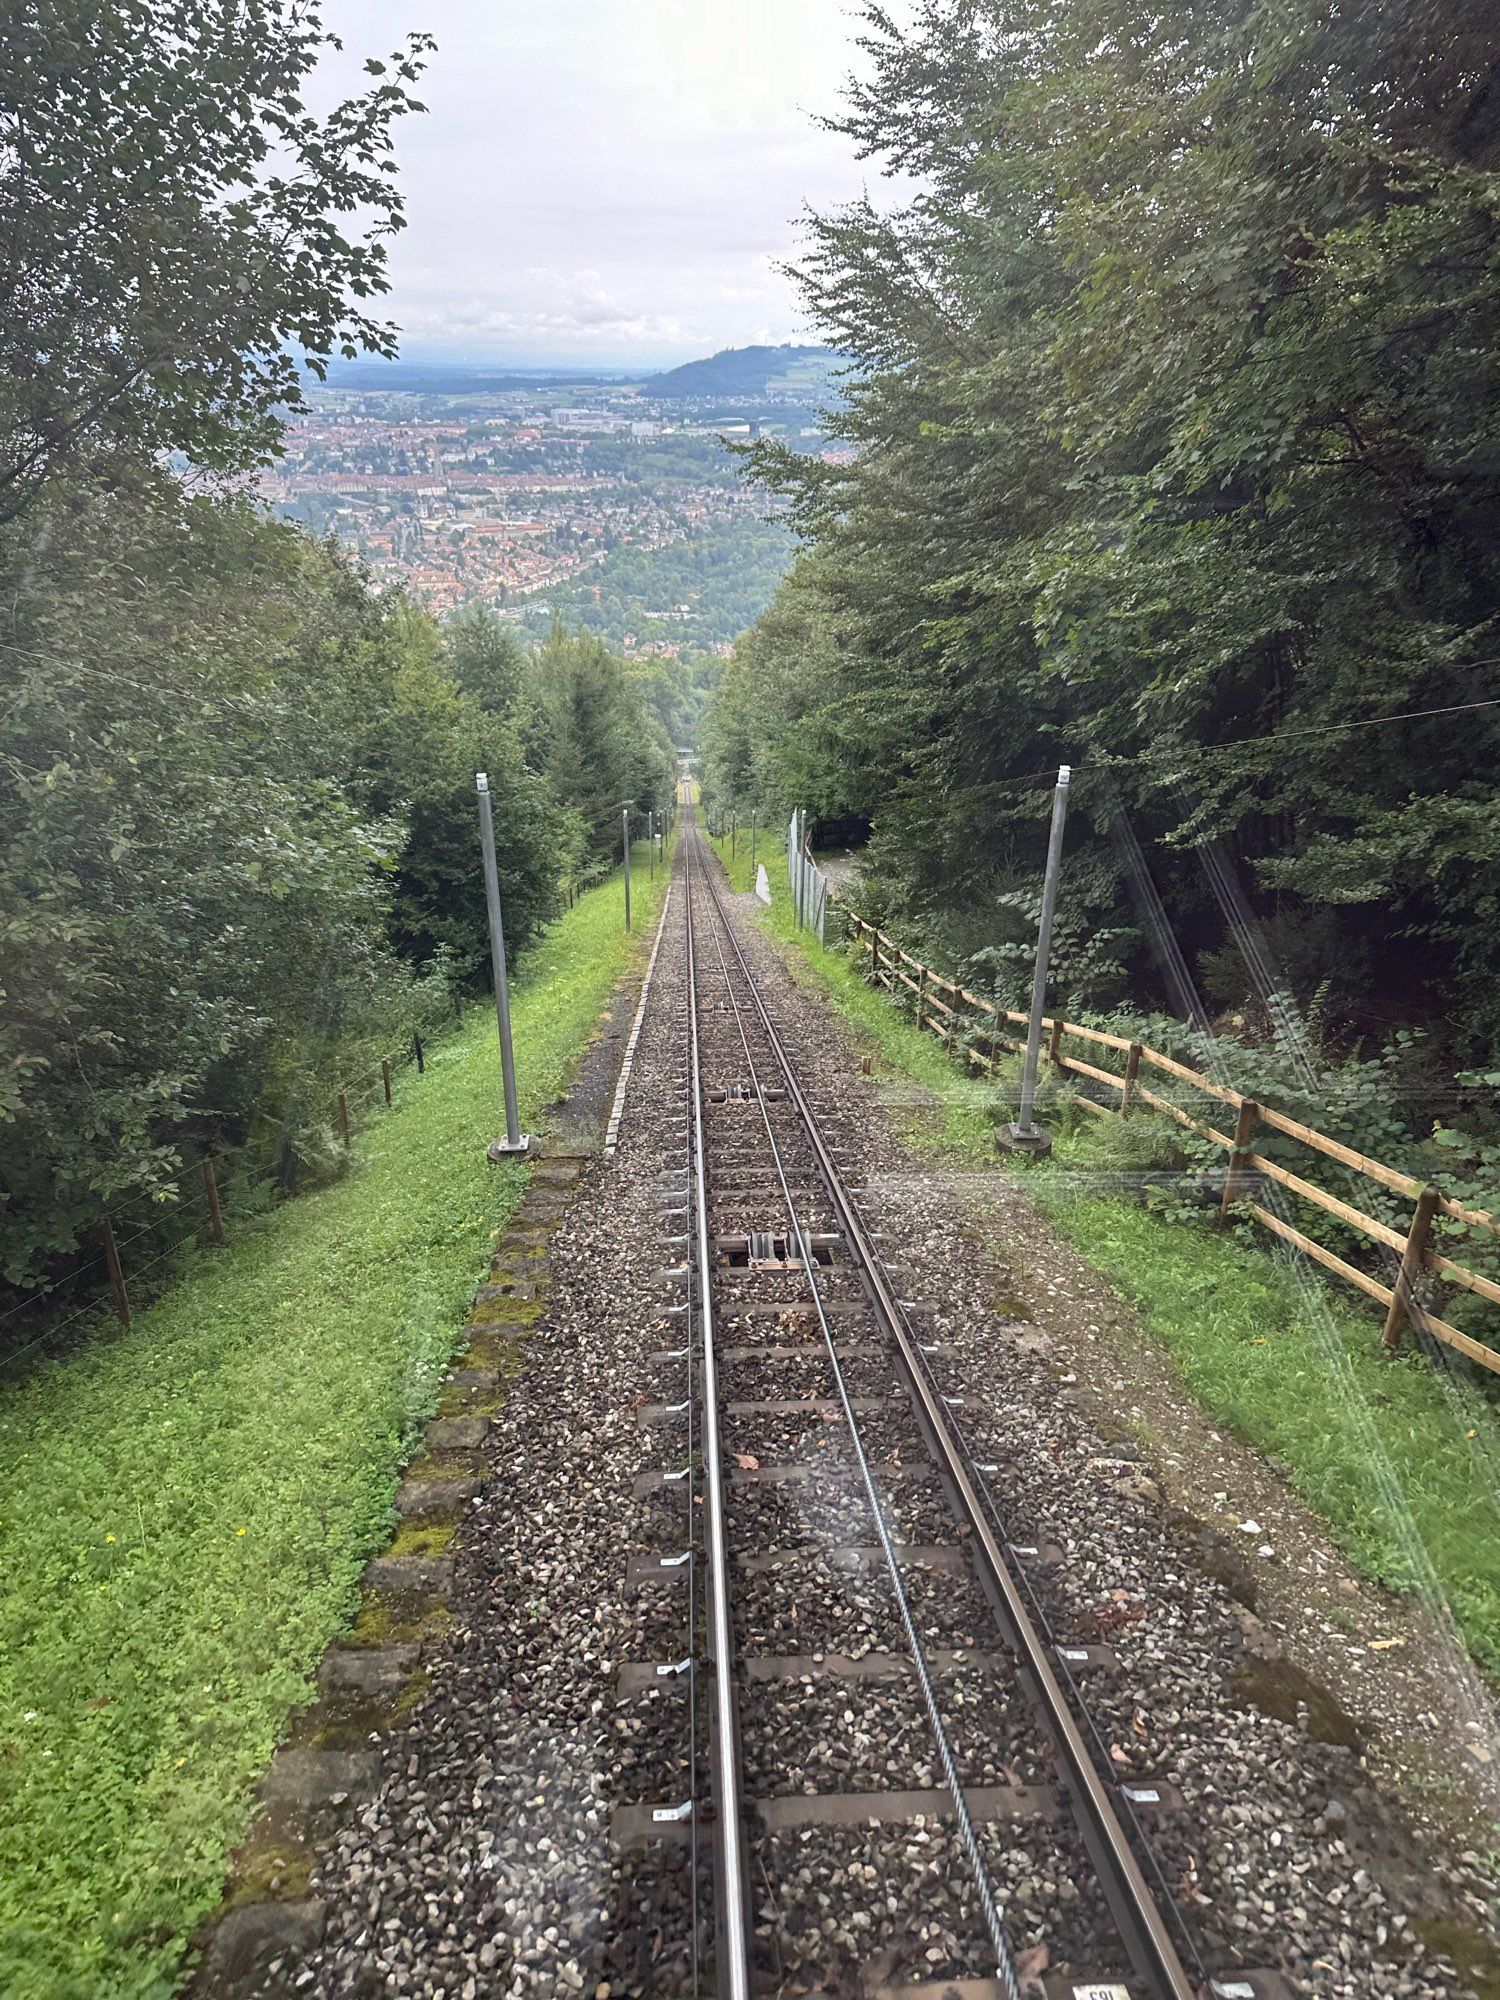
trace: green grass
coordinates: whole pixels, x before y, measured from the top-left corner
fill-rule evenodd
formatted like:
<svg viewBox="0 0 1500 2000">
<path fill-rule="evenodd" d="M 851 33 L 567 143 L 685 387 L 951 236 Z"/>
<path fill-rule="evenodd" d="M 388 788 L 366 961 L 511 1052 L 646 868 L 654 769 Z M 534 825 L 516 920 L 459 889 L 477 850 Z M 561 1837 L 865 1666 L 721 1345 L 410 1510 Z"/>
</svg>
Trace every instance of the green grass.
<svg viewBox="0 0 1500 2000">
<path fill-rule="evenodd" d="M 1287 1467 L 1293 1486 L 1330 1524 L 1340 1545 L 1363 1572 L 1394 1589 L 1447 1599 L 1476 1659 L 1492 1674 L 1500 1673 L 1500 1539 L 1496 1497 L 1500 1476 L 1500 1430 L 1493 1404 L 1461 1383 L 1441 1376 L 1416 1352 L 1393 1359 L 1381 1350 L 1381 1319 L 1244 1236 L 1222 1234 L 1209 1224 L 1157 1216 L 1135 1201 L 1090 1193 L 1089 1177 L 1120 1165 L 1120 1136 L 1103 1124 L 1060 1132 L 1052 1162 L 1029 1181 L 1039 1203 L 1072 1245 L 1132 1303 L 1171 1355 L 1180 1377 L 1218 1424 L 1256 1445 Z"/>
<path fill-rule="evenodd" d="M 1500 1422 L 1493 1402 L 1411 1353 L 1393 1360 L 1380 1349 L 1381 1319 L 1247 1237 L 1153 1212 L 1131 1197 L 1101 1190 L 1169 1140 L 1169 1127 L 1144 1115 L 1107 1123 L 1061 1106 L 1049 1118 L 1057 1137 L 1047 1165 L 1017 1167 L 1038 1204 L 1077 1251 L 1130 1301 L 1212 1423 L 1257 1446 L 1285 1467 L 1295 1488 L 1325 1519 L 1347 1556 L 1374 1580 L 1448 1603 L 1476 1659 L 1491 1675 L 1500 1675 Z M 765 926 L 788 947 L 793 971 L 816 985 L 866 1037 L 880 1068 L 920 1085 L 934 1100 L 908 1117 L 908 1136 L 918 1151 L 972 1168 L 995 1164 L 994 1129 L 1013 1110 L 1014 1064 L 992 1085 L 965 1078 L 932 1035 L 919 1032 L 883 992 L 867 986 L 848 951 L 820 948 L 811 934 L 796 932 L 785 887 L 773 877 L 774 901 Z"/>
<path fill-rule="evenodd" d="M 352 1614 L 362 1564 L 386 1539 L 397 1466 L 434 1398 L 491 1244 L 524 1190 L 524 1168 L 488 1166 L 483 1146 L 502 1124 L 494 1014 L 476 1006 L 466 1027 L 431 1050 L 426 1078 L 406 1073 L 394 1108 L 361 1134 L 348 1177 L 261 1218 L 229 1250 L 205 1255 L 132 1326 L 0 1389 L 0 1990 L 11 2000 L 137 2000 L 172 1992 L 187 1935 L 216 1902 L 228 1854 L 247 1826 L 253 1790 L 290 1713 L 306 1700 L 322 1650 Z M 628 956 L 618 878 L 589 893 L 535 948 L 516 982 L 514 1032 L 523 1114 L 531 1122 L 565 1087 Z M 656 908 L 666 878 L 648 881 L 642 842 L 633 883 L 638 942 Z"/>
<path fill-rule="evenodd" d="M 777 865 L 785 873 L 784 853 L 785 830 L 741 827 L 732 841 L 728 833 L 720 838 L 709 836 L 709 843 L 722 862 L 732 887 L 739 892 L 747 892 L 754 887 L 757 863 L 763 863 L 774 886 Z"/>
</svg>

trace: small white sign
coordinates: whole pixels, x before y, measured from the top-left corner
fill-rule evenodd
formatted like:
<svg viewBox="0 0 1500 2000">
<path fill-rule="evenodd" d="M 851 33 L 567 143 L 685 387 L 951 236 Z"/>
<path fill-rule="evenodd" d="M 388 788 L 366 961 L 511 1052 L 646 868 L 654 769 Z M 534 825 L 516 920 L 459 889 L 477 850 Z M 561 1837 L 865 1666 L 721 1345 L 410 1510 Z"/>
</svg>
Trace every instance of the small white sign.
<svg viewBox="0 0 1500 2000">
<path fill-rule="evenodd" d="M 763 904 L 769 907 L 772 900 L 772 894 L 765 864 L 761 863 L 758 867 L 754 893 Z"/>
<path fill-rule="evenodd" d="M 1095 1982 L 1081 1985 L 1075 1984 L 1073 1988 L 1073 2000 L 1130 2000 L 1129 1990 L 1125 1985 L 1115 1982 L 1099 1983 Z"/>
</svg>

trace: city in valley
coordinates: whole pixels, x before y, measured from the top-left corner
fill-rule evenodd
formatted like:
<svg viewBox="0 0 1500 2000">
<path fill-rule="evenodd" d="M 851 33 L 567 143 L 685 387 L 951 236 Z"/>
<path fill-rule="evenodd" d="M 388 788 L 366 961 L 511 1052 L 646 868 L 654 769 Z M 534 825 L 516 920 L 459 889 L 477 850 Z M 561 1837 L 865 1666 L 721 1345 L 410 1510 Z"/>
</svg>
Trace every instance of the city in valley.
<svg viewBox="0 0 1500 2000">
<path fill-rule="evenodd" d="M 276 510 L 337 538 L 359 556 L 377 581 L 400 582 L 438 614 L 482 602 L 538 636 L 558 614 L 630 652 L 724 651 L 768 601 L 789 554 L 790 536 L 769 514 L 767 497 L 747 482 L 732 445 L 767 436 L 802 451 L 824 452 L 830 358 L 817 349 L 743 350 L 647 378 L 371 364 L 349 367 L 307 390 L 307 409 L 287 433 L 284 454 L 261 483 Z"/>
</svg>

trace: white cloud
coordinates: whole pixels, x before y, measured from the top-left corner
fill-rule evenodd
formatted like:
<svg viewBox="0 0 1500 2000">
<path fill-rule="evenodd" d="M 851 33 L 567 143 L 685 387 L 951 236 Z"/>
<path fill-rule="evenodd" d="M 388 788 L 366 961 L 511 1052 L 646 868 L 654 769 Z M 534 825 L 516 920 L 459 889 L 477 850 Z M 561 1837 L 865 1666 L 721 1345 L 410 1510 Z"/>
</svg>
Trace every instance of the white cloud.
<svg viewBox="0 0 1500 2000">
<path fill-rule="evenodd" d="M 402 326 L 408 351 L 440 349 L 502 359 L 672 360 L 751 340 L 809 337 L 778 261 L 794 254 L 803 205 L 828 206 L 857 194 L 870 173 L 842 140 L 817 128 L 813 114 L 835 110 L 854 52 L 857 15 L 840 0 L 552 0 L 496 9 L 480 0 L 444 0 L 420 10 L 409 0 L 327 0 L 327 22 L 347 44 L 325 87 L 351 88 L 365 55 L 388 52 L 410 27 L 430 27 L 440 45 L 420 92 L 430 113 L 405 123 L 398 138 L 409 225 L 392 246 L 389 314 Z"/>
</svg>

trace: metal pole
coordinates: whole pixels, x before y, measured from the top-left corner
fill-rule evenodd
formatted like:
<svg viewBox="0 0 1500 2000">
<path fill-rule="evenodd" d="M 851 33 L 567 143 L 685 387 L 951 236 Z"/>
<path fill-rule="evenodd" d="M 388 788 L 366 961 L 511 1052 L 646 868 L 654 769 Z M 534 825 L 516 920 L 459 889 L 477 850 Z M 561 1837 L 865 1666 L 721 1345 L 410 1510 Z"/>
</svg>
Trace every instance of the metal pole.
<svg viewBox="0 0 1500 2000">
<path fill-rule="evenodd" d="M 1027 1046 L 1025 1055 L 1018 1120 L 1001 1131 L 1002 1143 L 1041 1154 L 1051 1150 L 1050 1136 L 1035 1126 L 1033 1115 L 1043 1027 L 1045 993 L 1071 772 L 1069 766 L 1060 766 L 1054 794 L 1035 963 Z"/>
<path fill-rule="evenodd" d="M 630 932 L 632 928 L 631 915 L 631 888 L 629 822 L 629 806 L 622 808 L 622 827 L 624 878 L 624 910 L 626 931 Z"/>
<path fill-rule="evenodd" d="M 648 854 L 650 873 L 650 879 L 654 881 L 655 863 L 655 817 L 653 809 L 648 809 Z"/>
<path fill-rule="evenodd" d="M 207 1201 L 210 1226 L 214 1241 L 222 1245 L 225 1241 L 222 1211 L 212 1159 L 206 1154 L 202 1162 L 202 1173 Z"/>
<path fill-rule="evenodd" d="M 124 1327 L 129 1328 L 131 1324 L 131 1310 L 122 1267 L 111 1222 L 106 1217 L 101 1226 L 107 1269 L 117 1316 Z"/>
<path fill-rule="evenodd" d="M 493 977 L 500 1042 L 506 1127 L 505 1137 L 494 1139 L 488 1150 L 491 1160 L 528 1151 L 530 1140 L 519 1129 L 511 1029 L 507 969 L 490 792 L 486 773 L 478 772 L 476 776 Z"/>
</svg>

